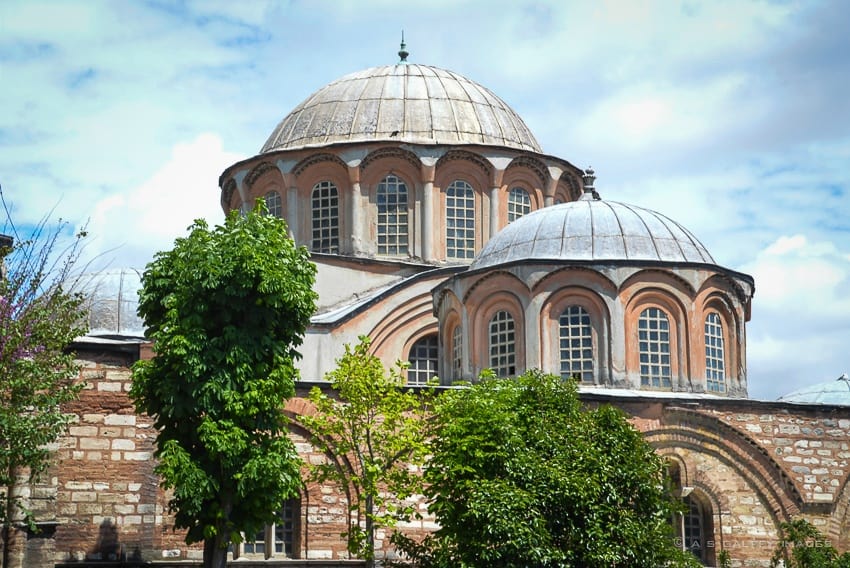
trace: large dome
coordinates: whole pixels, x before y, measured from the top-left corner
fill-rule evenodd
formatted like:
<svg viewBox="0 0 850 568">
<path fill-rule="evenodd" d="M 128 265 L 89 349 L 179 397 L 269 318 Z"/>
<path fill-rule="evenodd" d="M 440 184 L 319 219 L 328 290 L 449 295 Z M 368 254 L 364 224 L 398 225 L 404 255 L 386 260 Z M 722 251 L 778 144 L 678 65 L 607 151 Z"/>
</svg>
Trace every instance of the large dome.
<svg viewBox="0 0 850 568">
<path fill-rule="evenodd" d="M 503 101 L 486 88 L 455 73 L 435 67 L 401 63 L 396 65 L 376 67 L 347 75 L 320 89 L 299 105 L 280 122 L 262 148 L 261 153 L 282 150 L 349 142 L 393 141 L 421 144 L 470 144 L 489 145 L 541 152 L 539 145 L 522 119 Z"/>
<path fill-rule="evenodd" d="M 850 405 L 850 379 L 847 374 L 842 374 L 837 380 L 819 383 L 805 387 L 780 397 L 778 401 L 805 404 L 817 404 Z"/>
<path fill-rule="evenodd" d="M 525 260 L 632 261 L 655 261 L 681 263 L 715 264 L 710 254 L 694 235 L 678 223 L 654 211 L 618 202 L 589 199 L 585 196 L 580 200 L 544 208 L 524 216 L 510 224 L 487 243 L 472 264 L 472 269 Z"/>
</svg>

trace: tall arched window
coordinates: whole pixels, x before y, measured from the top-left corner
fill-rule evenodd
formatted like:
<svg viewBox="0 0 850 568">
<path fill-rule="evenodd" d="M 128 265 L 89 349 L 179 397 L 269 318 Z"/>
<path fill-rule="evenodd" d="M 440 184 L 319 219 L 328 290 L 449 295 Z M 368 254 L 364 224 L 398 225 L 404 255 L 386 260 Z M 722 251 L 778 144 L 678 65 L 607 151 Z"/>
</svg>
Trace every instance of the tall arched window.
<svg viewBox="0 0 850 568">
<path fill-rule="evenodd" d="M 339 197 L 337 188 L 331 181 L 322 181 L 315 185 L 312 192 L 312 251 L 326 253 L 339 253 Z"/>
<path fill-rule="evenodd" d="M 591 321 L 588 313 L 582 306 L 572 305 L 564 310 L 559 319 L 559 339 L 560 367 L 561 377 L 566 378 L 576 376 L 586 382 L 593 382 L 593 353 Z"/>
<path fill-rule="evenodd" d="M 706 536 L 706 527 L 704 523 L 704 513 L 700 504 L 698 501 L 689 497 L 685 497 L 684 502 L 687 509 L 684 514 L 683 523 L 683 546 L 693 554 L 702 562 L 707 561 Z"/>
<path fill-rule="evenodd" d="M 378 184 L 377 193 L 377 211 L 378 215 L 377 234 L 377 249 L 379 255 L 406 255 L 408 251 L 408 191 L 405 183 L 395 175 L 388 175 Z"/>
<path fill-rule="evenodd" d="M 452 340 L 452 378 L 457 380 L 462 378 L 462 333 L 460 325 L 456 325 L 452 331 L 451 342 Z"/>
<path fill-rule="evenodd" d="M 721 319 L 718 313 L 712 312 L 707 315 L 704 328 L 705 332 L 705 355 L 706 377 L 706 390 L 713 392 L 725 392 L 726 388 L 725 377 L 725 361 L 723 329 Z"/>
<path fill-rule="evenodd" d="M 656 388 L 671 388 L 670 328 L 667 313 L 655 307 L 644 309 L 639 316 L 638 325 L 639 352 L 641 385 Z"/>
<path fill-rule="evenodd" d="M 508 200 L 508 221 L 509 223 L 527 214 L 531 211 L 531 201 L 528 193 L 522 188 L 515 187 L 510 190 Z"/>
<path fill-rule="evenodd" d="M 282 203 L 280 194 L 276 191 L 269 191 L 264 197 L 266 207 L 269 215 L 280 218 L 282 217 Z"/>
<path fill-rule="evenodd" d="M 473 259 L 475 252 L 475 223 L 474 190 L 470 184 L 461 180 L 455 180 L 448 187 L 446 191 L 446 256 L 450 259 Z"/>
<path fill-rule="evenodd" d="M 489 324 L 489 353 L 490 367 L 499 378 L 516 375 L 516 352 L 515 323 L 511 314 L 506 311 L 498 311 L 492 317 Z"/>
<path fill-rule="evenodd" d="M 409 366 L 407 370 L 407 384 L 412 385 L 422 385 L 432 378 L 437 375 L 438 357 L 438 342 L 436 333 L 420 338 L 410 349 L 408 358 Z"/>
</svg>

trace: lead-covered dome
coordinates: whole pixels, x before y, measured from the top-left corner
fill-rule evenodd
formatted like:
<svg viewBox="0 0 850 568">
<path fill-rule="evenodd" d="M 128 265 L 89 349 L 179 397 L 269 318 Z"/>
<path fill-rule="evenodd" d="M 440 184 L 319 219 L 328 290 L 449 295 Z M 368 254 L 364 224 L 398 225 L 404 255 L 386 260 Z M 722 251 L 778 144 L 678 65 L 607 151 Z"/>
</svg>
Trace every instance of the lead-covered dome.
<svg viewBox="0 0 850 568">
<path fill-rule="evenodd" d="M 523 260 L 630 261 L 657 261 L 675 263 L 715 264 L 713 258 L 697 238 L 680 224 L 657 212 L 623 203 L 593 199 L 586 195 L 580 200 L 544 208 L 516 220 L 491 239 L 483 248 L 470 267 L 475 269 Z"/>
<path fill-rule="evenodd" d="M 338 143 L 386 141 L 444 145 L 471 144 L 499 146 L 542 153 L 541 148 L 525 123 L 506 103 L 486 88 L 453 72 L 430 66 L 401 63 L 396 65 L 376 67 L 347 75 L 321 88 L 299 105 L 280 122 L 262 148 L 260 153 Z"/>
<path fill-rule="evenodd" d="M 840 376 L 837 380 L 819 383 L 802 388 L 780 397 L 778 401 L 805 404 L 819 404 L 846 405 L 850 406 L 850 379 L 846 373 Z"/>
</svg>

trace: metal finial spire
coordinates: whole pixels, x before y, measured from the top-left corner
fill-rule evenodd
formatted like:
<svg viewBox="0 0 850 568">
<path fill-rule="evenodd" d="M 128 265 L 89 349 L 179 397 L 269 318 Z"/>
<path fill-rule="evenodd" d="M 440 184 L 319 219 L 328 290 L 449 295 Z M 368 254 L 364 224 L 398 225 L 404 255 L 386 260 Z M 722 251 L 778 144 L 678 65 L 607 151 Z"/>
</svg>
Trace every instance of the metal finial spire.
<svg viewBox="0 0 850 568">
<path fill-rule="evenodd" d="M 600 198 L 594 186 L 594 183 L 596 179 L 595 173 L 592 167 L 588 167 L 585 171 L 582 177 L 583 181 L 583 194 L 581 199 L 590 200 L 590 199 L 599 200 Z"/>
<path fill-rule="evenodd" d="M 402 29 L 402 37 L 401 41 L 400 48 L 398 55 L 400 59 L 399 63 L 407 63 L 407 58 L 409 53 L 406 49 L 406 45 L 404 39 L 404 33 Z"/>
</svg>

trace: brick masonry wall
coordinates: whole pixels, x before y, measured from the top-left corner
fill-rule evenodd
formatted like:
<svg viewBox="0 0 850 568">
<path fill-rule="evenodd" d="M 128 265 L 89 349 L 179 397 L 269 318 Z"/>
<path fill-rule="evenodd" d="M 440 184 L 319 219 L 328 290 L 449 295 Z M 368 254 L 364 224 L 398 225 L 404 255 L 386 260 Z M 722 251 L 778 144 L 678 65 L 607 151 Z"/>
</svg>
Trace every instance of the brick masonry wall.
<svg viewBox="0 0 850 568">
<path fill-rule="evenodd" d="M 847 527 L 850 504 L 850 414 L 849 409 L 805 407 L 742 400 L 700 401 L 595 398 L 585 397 L 589 403 L 610 402 L 622 408 L 662 456 L 678 466 L 683 482 L 711 512 L 712 545 L 729 550 L 737 565 L 765 566 L 776 541 L 778 522 L 802 516 L 816 524 L 842 550 L 850 549 Z M 181 532 L 172 530 L 172 519 L 167 513 L 167 495 L 159 488 L 152 457 L 155 437 L 150 418 L 136 415 L 129 399 L 130 367 L 137 354 L 103 350 L 80 353 L 86 387 L 77 402 L 67 408 L 76 418 L 57 448 L 56 463 L 40 483 L 30 488 L 31 506 L 40 520 L 58 522 L 54 538 L 28 542 L 29 566 L 48 566 L 46 557 L 60 563 L 86 560 L 200 560 L 200 546 L 186 547 Z M 308 483 L 302 493 L 296 555 L 305 560 L 335 561 L 349 558 L 341 535 L 348 526 L 349 495 L 345 488 Z M 308 433 L 295 427 L 290 436 L 306 464 L 328 459 L 310 444 Z M 437 528 L 422 502 L 419 506 L 424 518 L 399 527 L 412 535 L 423 535 Z M 301 397 L 287 404 L 293 416 L 309 411 L 309 404 Z M 389 553 L 385 535 L 379 535 L 379 553 Z"/>
</svg>

